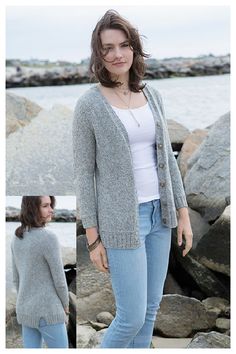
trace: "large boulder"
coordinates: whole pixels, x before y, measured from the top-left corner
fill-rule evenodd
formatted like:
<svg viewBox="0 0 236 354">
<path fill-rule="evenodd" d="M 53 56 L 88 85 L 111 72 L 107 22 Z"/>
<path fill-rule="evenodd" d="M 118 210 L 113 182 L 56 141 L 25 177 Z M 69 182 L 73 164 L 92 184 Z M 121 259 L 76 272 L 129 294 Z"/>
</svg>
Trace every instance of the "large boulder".
<svg viewBox="0 0 236 354">
<path fill-rule="evenodd" d="M 38 113 L 43 109 L 39 105 L 23 97 L 17 95 L 11 92 L 7 92 L 6 95 L 6 134 L 7 136 L 12 133 L 16 131 L 20 128 L 30 123 L 31 120 L 38 115 Z"/>
<path fill-rule="evenodd" d="M 214 221 L 220 216 L 227 205 L 230 194 L 230 114 L 228 113 L 219 118 L 213 125 L 204 141 L 188 161 L 188 170 L 184 179 L 185 190 L 189 206 L 193 209 L 199 211 L 202 216 L 208 221 Z"/>
<path fill-rule="evenodd" d="M 193 131 L 186 137 L 186 138 L 179 154 L 177 160 L 181 175 L 183 179 L 187 171 L 187 164 L 189 159 L 200 145 L 208 134 L 207 130 L 201 129 L 197 129 Z"/>
<path fill-rule="evenodd" d="M 206 311 L 204 306 L 199 300 L 179 295 L 164 295 L 161 302 L 160 307 L 154 327 L 160 334 L 168 337 L 181 338 L 190 336 L 193 331 L 200 330 L 205 330 L 209 328 L 209 325 Z"/>
<path fill-rule="evenodd" d="M 194 251 L 190 251 L 184 258 L 182 255 L 182 247 L 183 246 L 179 247 L 176 242 L 176 236 L 173 235 L 172 242 L 172 249 L 173 255 L 176 261 L 181 267 L 182 271 L 188 274 L 194 281 L 204 294 L 208 297 L 216 296 L 228 299 L 229 297 L 229 289 L 227 285 L 214 274 L 214 272 L 198 261 Z"/>
<path fill-rule="evenodd" d="M 200 263 L 213 270 L 224 274 L 230 276 L 230 206 L 228 206 L 218 220 L 213 224 L 209 230 L 201 239 L 198 243 L 195 252 L 197 256 Z"/>
<path fill-rule="evenodd" d="M 73 115 L 71 110 L 61 105 L 56 105 L 50 110 L 41 110 L 37 116 L 30 124 L 9 135 L 6 144 L 6 195 L 40 195 L 44 194 L 63 195 L 74 195 L 72 133 L 72 119 Z"/>
<path fill-rule="evenodd" d="M 86 235 L 80 235 L 77 239 L 77 263 L 79 274 L 77 277 L 77 321 L 97 321 L 97 316 L 99 313 L 104 311 L 109 312 L 113 315 L 115 315 L 115 301 L 111 285 L 109 273 L 104 273 L 97 270 L 90 260 L 88 251 L 86 247 Z"/>
</svg>

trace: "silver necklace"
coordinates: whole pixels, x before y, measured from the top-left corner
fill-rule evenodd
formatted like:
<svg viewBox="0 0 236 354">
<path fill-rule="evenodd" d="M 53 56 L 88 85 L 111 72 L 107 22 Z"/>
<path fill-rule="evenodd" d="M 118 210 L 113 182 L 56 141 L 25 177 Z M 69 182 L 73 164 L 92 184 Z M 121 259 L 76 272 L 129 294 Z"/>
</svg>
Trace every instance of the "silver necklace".
<svg viewBox="0 0 236 354">
<path fill-rule="evenodd" d="M 114 92 L 118 97 L 118 99 L 119 97 L 124 104 L 125 104 L 128 109 L 128 111 L 132 117 L 135 121 L 138 126 L 139 128 L 140 126 L 140 124 L 137 120 L 130 108 L 131 95 L 131 91 L 130 90 L 129 101 L 128 106 L 127 104 L 120 96 L 115 90 L 113 90 Z"/>
</svg>

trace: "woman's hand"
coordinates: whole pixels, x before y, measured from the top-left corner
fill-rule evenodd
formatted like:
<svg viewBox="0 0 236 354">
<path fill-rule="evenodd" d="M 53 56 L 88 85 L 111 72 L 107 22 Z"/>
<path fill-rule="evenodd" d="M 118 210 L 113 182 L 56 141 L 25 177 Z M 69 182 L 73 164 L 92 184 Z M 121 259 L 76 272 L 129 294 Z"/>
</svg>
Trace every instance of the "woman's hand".
<svg viewBox="0 0 236 354">
<path fill-rule="evenodd" d="M 100 242 L 96 248 L 90 252 L 90 259 L 95 266 L 99 271 L 105 272 L 109 272 L 107 257 L 106 251 L 102 243 Z"/>
<path fill-rule="evenodd" d="M 189 252 L 192 247 L 192 243 L 193 235 L 189 217 L 188 208 L 185 207 L 183 208 L 178 209 L 178 224 L 177 231 L 178 245 L 181 246 L 183 241 L 183 236 L 184 234 L 185 242 L 185 247 L 182 254 L 184 256 Z"/>
<path fill-rule="evenodd" d="M 65 307 L 64 310 L 66 315 L 66 319 L 65 324 L 67 325 L 68 324 L 69 312 L 69 307 Z"/>
</svg>

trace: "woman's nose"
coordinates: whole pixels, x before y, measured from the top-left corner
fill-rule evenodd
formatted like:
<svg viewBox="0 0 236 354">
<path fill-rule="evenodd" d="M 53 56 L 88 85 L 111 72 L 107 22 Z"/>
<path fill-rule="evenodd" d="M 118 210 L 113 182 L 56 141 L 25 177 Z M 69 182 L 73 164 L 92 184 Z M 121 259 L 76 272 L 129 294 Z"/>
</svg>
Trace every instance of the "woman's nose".
<svg viewBox="0 0 236 354">
<path fill-rule="evenodd" d="M 118 58 L 122 57 L 122 55 L 120 49 L 121 48 L 117 48 L 116 50 L 115 48 L 115 56 Z"/>
</svg>

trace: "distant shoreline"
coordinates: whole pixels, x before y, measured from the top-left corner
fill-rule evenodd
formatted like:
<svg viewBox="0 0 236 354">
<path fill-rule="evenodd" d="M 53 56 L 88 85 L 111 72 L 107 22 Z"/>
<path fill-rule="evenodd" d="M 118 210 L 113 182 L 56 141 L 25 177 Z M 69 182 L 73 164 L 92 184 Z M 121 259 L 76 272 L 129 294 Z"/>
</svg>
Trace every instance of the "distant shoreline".
<svg viewBox="0 0 236 354">
<path fill-rule="evenodd" d="M 56 222 L 76 222 L 76 210 L 60 209 L 55 209 L 54 211 L 53 220 L 51 221 Z M 6 222 L 19 222 L 20 220 L 20 209 L 13 207 L 10 206 L 6 207 L 6 218 L 5 216 Z"/>
<path fill-rule="evenodd" d="M 47 61 L 34 60 L 24 61 L 14 59 L 6 60 L 6 88 L 29 87 L 50 86 L 73 85 L 87 83 L 95 83 L 96 81 L 90 78 L 89 71 L 89 59 L 83 61 L 79 64 L 59 61 L 54 63 Z M 149 59 L 145 60 L 146 66 L 146 71 L 144 79 L 156 79 L 180 77 L 186 77 L 205 76 L 229 74 L 230 72 L 230 54 L 222 56 L 212 56 L 214 55 L 201 56 L 194 58 L 170 58 L 158 60 L 156 59 Z"/>
</svg>

